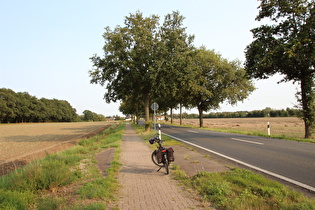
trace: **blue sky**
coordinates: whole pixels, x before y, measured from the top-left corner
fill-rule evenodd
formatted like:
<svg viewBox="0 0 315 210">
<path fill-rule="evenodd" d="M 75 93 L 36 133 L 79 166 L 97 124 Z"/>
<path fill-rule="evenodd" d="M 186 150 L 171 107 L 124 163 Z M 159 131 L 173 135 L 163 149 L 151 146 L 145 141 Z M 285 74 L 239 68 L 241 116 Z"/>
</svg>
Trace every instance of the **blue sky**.
<svg viewBox="0 0 315 210">
<path fill-rule="evenodd" d="M 118 0 L 114 1 L 102 0 L 56 0 L 52 1 L 44 0 L 0 0 L 0 88 L 8 88 L 18 92 L 26 92 L 39 98 L 66 100 L 76 109 L 79 115 L 87 109 L 99 114 L 110 115 L 121 114 L 118 110 L 119 104 L 106 104 L 103 98 L 105 88 L 91 83 L 87 72 L 93 67 L 89 59 L 94 54 L 102 55 L 103 39 L 104 28 L 108 26 L 113 28 L 117 25 L 123 25 L 125 17 L 139 10 L 146 16 L 153 14 L 159 15 L 162 22 L 165 15 L 174 11 L 179 11 L 185 18 L 184 25 L 187 29 L 187 33 L 196 35 L 194 44 L 197 48 L 202 45 L 221 53 L 223 57 L 230 59 L 238 59 L 244 62 L 244 50 L 252 40 L 251 29 L 261 24 L 254 20 L 258 12 L 258 1 L 252 0 L 164 0 L 155 1 L 147 0 Z M 293 107 L 296 103 L 295 93 L 297 86 L 290 83 L 277 84 L 282 76 L 275 76 L 267 80 L 255 81 L 256 90 L 243 102 L 239 102 L 237 106 L 222 104 L 220 111 L 258 110 L 267 107 L 278 109 Z M 194 110 L 189 112 L 198 113 Z"/>
</svg>

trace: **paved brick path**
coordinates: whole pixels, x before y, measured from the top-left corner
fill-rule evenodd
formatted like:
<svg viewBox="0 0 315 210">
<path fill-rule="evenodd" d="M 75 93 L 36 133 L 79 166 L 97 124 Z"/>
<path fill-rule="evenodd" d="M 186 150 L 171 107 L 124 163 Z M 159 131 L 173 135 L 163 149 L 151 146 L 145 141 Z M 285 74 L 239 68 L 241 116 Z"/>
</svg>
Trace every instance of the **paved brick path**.
<svg viewBox="0 0 315 210">
<path fill-rule="evenodd" d="M 120 197 L 118 203 L 119 210 L 133 210 L 148 209 L 152 210 L 169 209 L 205 209 L 200 201 L 195 198 L 189 193 L 181 188 L 176 182 L 177 181 L 171 179 L 169 175 L 165 175 L 165 169 L 161 169 L 159 173 L 155 170 L 159 169 L 152 162 L 150 157 L 152 152 L 140 138 L 132 128 L 130 124 L 127 124 L 125 133 L 123 137 L 121 159 L 122 167 L 118 177 L 119 180 L 122 185 L 120 192 Z"/>
</svg>

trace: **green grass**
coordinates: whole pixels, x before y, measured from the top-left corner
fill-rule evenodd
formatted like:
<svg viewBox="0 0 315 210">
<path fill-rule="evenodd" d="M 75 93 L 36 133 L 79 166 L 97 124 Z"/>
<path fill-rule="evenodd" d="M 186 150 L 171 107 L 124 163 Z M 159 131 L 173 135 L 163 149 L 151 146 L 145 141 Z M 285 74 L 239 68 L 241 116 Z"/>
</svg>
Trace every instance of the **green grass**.
<svg viewBox="0 0 315 210">
<path fill-rule="evenodd" d="M 13 191 L 2 189 L 0 189 L 0 209 L 28 209 L 28 208 L 30 205 L 35 203 L 34 194 L 31 192 L 27 191 L 23 192 Z"/>
<path fill-rule="evenodd" d="M 315 200 L 304 196 L 302 193 L 299 193 L 277 182 L 265 178 L 261 175 L 259 175 L 244 169 L 234 169 L 231 171 L 216 173 L 211 173 L 203 172 L 191 177 L 187 176 L 176 164 L 174 167 L 173 177 L 178 180 L 187 187 L 194 189 L 201 195 L 204 200 L 210 202 L 217 209 L 235 209 L 239 210 L 246 209 L 294 209 L 298 210 L 307 209 L 315 209 Z"/>
<path fill-rule="evenodd" d="M 79 174 L 77 171 L 70 171 L 69 167 L 73 165 L 73 158 L 65 156 L 65 157 L 60 154 L 55 154 L 51 155 L 47 155 L 43 160 L 35 161 L 21 169 L 0 178 L 0 188 L 7 190 L 22 192 L 29 191 L 34 193 L 41 190 L 46 190 L 61 186 L 64 186 L 71 183 L 77 179 Z M 81 161 L 77 157 L 76 161 Z"/>
<path fill-rule="evenodd" d="M 53 154 L 48 155 L 43 159 L 35 161 L 7 175 L 0 177 L 0 209 L 103 209 L 106 204 L 115 200 L 115 194 L 119 188 L 119 185 L 116 177 L 120 167 L 119 159 L 120 149 L 120 143 L 125 125 L 123 124 L 116 124 L 95 136 L 88 139 L 82 139 L 79 144 L 67 150 Z M 95 164 L 94 156 L 97 152 L 110 147 L 115 147 L 115 155 L 110 167 L 107 171 L 107 176 L 103 177 Z M 82 186 L 74 193 L 80 197 L 79 201 L 69 204 L 65 197 L 60 197 L 50 193 L 61 187 L 65 187 L 71 185 L 75 185 L 80 182 Z M 93 200 L 87 204 L 82 204 L 83 199 Z"/>
<path fill-rule="evenodd" d="M 106 171 L 108 175 L 104 178 L 105 177 L 99 177 L 90 182 L 85 183 L 82 187 L 78 189 L 77 193 L 79 194 L 81 198 L 86 199 L 84 198 L 93 199 L 101 199 L 107 201 L 107 202 L 115 200 L 115 195 L 119 188 L 119 184 L 116 178 L 117 175 L 119 171 L 121 165 L 119 161 L 120 148 L 116 150 L 116 151 L 113 162 L 111 163 L 111 167 Z M 121 139 L 117 135 L 116 138 Z"/>
</svg>

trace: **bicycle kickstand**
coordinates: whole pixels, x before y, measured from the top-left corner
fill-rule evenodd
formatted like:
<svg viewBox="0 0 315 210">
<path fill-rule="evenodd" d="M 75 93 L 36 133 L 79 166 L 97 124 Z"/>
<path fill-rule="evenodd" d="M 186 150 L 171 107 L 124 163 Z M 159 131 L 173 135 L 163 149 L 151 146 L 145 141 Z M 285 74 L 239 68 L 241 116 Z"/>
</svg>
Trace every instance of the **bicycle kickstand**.
<svg viewBox="0 0 315 210">
<path fill-rule="evenodd" d="M 161 167 L 156 171 L 159 172 L 160 171 L 162 167 Z"/>
</svg>

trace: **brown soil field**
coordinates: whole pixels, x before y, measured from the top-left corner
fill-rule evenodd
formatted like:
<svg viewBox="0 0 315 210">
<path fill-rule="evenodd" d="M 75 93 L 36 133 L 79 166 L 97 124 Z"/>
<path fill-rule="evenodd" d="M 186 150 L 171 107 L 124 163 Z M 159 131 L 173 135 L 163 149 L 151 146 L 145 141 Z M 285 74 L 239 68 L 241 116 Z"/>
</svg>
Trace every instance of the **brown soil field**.
<svg viewBox="0 0 315 210">
<path fill-rule="evenodd" d="M 251 133 L 255 133 L 255 132 L 267 135 L 267 124 L 269 121 L 270 125 L 271 136 L 275 135 L 276 136 L 282 136 L 298 138 L 304 138 L 304 122 L 300 118 L 292 117 L 278 117 L 274 118 L 218 118 L 204 119 L 204 127 L 210 128 L 215 128 L 233 131 L 239 131 Z M 197 126 L 199 126 L 199 119 L 183 119 L 183 124 Z M 175 119 L 174 122 L 179 124 L 179 119 Z"/>
<path fill-rule="evenodd" d="M 18 167 L 24 165 L 31 160 L 43 157 L 48 153 L 52 153 L 75 145 L 79 139 L 90 137 L 110 126 L 113 123 L 107 122 L 80 122 L 76 123 L 33 123 L 11 124 L 0 124 L 0 175 L 4 173 L 7 170 L 11 170 L 13 166 Z"/>
</svg>

